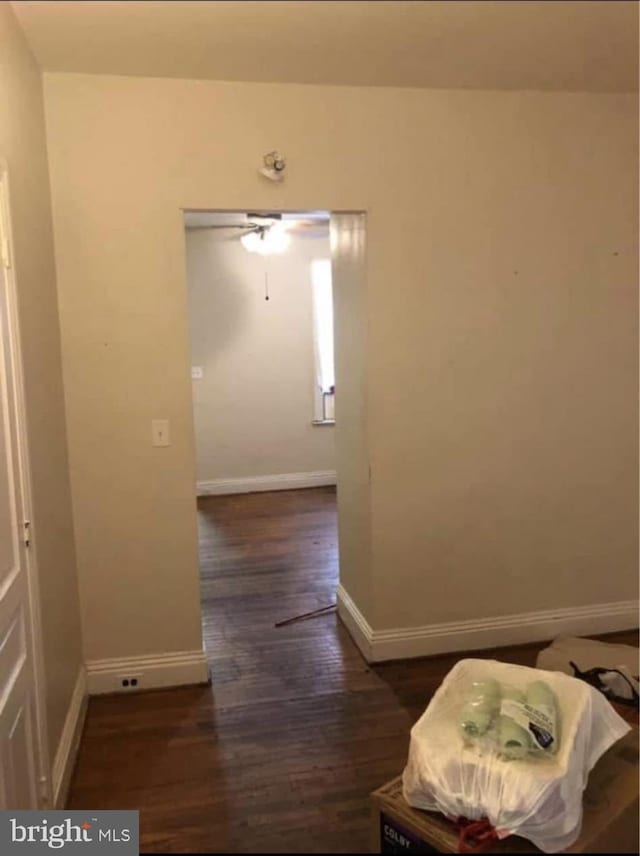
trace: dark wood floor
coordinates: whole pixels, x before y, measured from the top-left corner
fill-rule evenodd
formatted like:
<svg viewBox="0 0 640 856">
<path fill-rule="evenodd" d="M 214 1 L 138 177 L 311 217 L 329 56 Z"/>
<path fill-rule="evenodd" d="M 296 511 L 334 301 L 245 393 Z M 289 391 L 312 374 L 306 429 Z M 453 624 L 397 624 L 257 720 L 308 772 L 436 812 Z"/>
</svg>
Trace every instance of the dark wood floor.
<svg viewBox="0 0 640 856">
<path fill-rule="evenodd" d="M 410 728 L 459 654 L 368 667 L 334 614 L 276 629 L 274 622 L 333 602 L 337 577 L 336 495 L 330 487 L 311 490 L 210 498 L 199 501 L 204 632 L 211 665 L 212 686 L 92 698 L 68 807 L 75 809 L 140 809 L 142 852 L 366 852 L 370 848 L 369 792 L 403 770 Z M 513 662 L 533 665 L 539 645 L 483 653 Z M 636 644 L 636 635 L 621 638 Z"/>
</svg>

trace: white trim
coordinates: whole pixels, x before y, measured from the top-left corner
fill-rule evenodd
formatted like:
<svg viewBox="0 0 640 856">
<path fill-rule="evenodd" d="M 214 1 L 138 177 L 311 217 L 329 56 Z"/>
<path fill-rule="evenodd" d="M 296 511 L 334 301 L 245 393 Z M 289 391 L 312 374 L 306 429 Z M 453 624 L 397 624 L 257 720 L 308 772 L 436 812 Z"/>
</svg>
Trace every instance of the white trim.
<svg viewBox="0 0 640 856">
<path fill-rule="evenodd" d="M 42 632 L 41 603 L 37 554 L 37 524 L 33 512 L 31 463 L 22 353 L 19 305 L 19 291 L 17 284 L 16 255 L 14 249 L 11 209 L 11 190 L 7 160 L 0 156 L 0 239 L 7 242 L 0 256 L 8 251 L 8 263 L 4 270 L 7 287 L 9 317 L 8 321 L 15 401 L 18 448 L 18 461 L 23 518 L 29 521 L 30 547 L 23 551 L 28 593 L 29 642 L 34 682 L 34 692 L 37 744 L 36 773 L 38 780 L 38 797 L 41 809 L 51 807 L 53 797 L 50 773 L 50 752 L 46 710 L 44 651 Z"/>
<path fill-rule="evenodd" d="M 336 470 L 320 471 L 268 475 L 251 477 L 220 479 L 197 482 L 197 496 L 233 494 L 307 488 L 319 486 L 336 485 Z"/>
<path fill-rule="evenodd" d="M 184 685 L 205 684 L 209 682 L 209 669 L 206 655 L 203 650 L 188 651 L 128 658 L 117 658 L 87 662 L 88 695 L 94 695 L 118 692 L 129 692 L 148 689 Z M 132 690 L 121 687 L 121 678 L 128 676 L 136 677 L 139 684 Z"/>
<path fill-rule="evenodd" d="M 638 601 L 625 601 L 517 614 L 464 621 L 394 629 L 373 630 L 347 592 L 340 585 L 337 591 L 338 613 L 368 662 L 375 662 L 425 656 L 451 652 L 473 650 L 550 640 L 560 634 L 579 635 L 600 634 L 631 629 L 638 626 Z"/>
<path fill-rule="evenodd" d="M 86 715 L 88 699 L 87 692 L 87 681 L 85 668 L 81 665 L 70 701 L 53 766 L 52 775 L 53 807 L 60 810 L 65 807 L 72 775 L 79 747 Z"/>
<path fill-rule="evenodd" d="M 367 662 L 373 662 L 372 640 L 373 636 L 373 630 L 347 591 L 339 584 L 336 591 L 337 611 L 339 617 L 345 625 Z"/>
</svg>

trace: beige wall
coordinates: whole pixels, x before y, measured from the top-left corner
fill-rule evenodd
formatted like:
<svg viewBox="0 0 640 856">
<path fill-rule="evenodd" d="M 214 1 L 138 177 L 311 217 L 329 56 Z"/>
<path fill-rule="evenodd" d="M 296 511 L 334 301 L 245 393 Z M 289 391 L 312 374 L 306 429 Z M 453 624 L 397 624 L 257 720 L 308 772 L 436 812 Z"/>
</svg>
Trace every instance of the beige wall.
<svg viewBox="0 0 640 856">
<path fill-rule="evenodd" d="M 195 647 L 199 642 L 197 569 L 192 486 L 195 473 L 181 208 L 366 210 L 367 214 L 367 382 L 372 550 L 369 571 L 373 595 L 362 611 L 375 629 L 631 599 L 637 594 L 637 98 L 633 95 L 442 91 L 242 84 L 50 74 L 45 83 L 54 201 L 72 473 L 88 654 L 102 657 Z M 281 186 L 266 182 L 255 173 L 263 153 L 276 145 L 289 156 L 289 175 Z M 149 447 L 149 421 L 158 415 L 171 418 L 174 442 L 167 450 Z"/>
<path fill-rule="evenodd" d="M 32 479 L 34 528 L 39 574 L 44 651 L 46 706 L 50 754 L 53 761 L 82 658 L 79 610 L 70 495 L 55 274 L 41 76 L 7 2 L 0 5 L 0 156 L 8 162 L 11 191 L 11 207 L 29 435 L 28 440 Z"/>
<path fill-rule="evenodd" d="M 203 379 L 192 381 L 198 481 L 335 470 L 333 428 L 313 426 L 315 377 L 312 305 L 311 260 L 330 257 L 328 227 L 321 232 L 293 233 L 287 253 L 266 257 L 247 252 L 241 244 L 238 232 L 207 229 L 188 229 L 186 233 L 187 278 L 189 293 L 190 345 L 192 365 L 203 367 Z M 270 299 L 265 301 L 265 271 L 268 276 Z"/>
</svg>

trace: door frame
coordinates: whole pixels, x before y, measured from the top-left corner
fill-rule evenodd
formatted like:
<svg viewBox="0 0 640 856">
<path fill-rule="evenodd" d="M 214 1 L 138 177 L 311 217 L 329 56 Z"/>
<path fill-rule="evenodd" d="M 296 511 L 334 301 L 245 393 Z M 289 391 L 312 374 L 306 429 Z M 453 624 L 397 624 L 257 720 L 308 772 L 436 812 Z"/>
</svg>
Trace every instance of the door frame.
<svg viewBox="0 0 640 856">
<path fill-rule="evenodd" d="M 35 702 L 35 748 L 37 755 L 34 762 L 39 809 L 53 808 L 53 797 L 45 699 L 45 677 L 40 594 L 32 495 L 32 484 L 28 437 L 28 426 L 19 317 L 19 299 L 12 228 L 11 207 L 11 191 L 8 165 L 6 159 L 0 156 L 0 258 L 7 287 L 8 325 L 10 337 L 9 350 L 11 357 L 11 370 L 15 399 L 14 403 L 17 434 L 17 462 L 23 506 L 21 510 L 29 543 L 28 549 L 24 550 L 27 597 L 28 648 L 31 656 L 34 680 L 33 695 Z"/>
<path fill-rule="evenodd" d="M 245 214 L 249 212 L 267 211 L 281 214 L 320 211 L 328 211 L 330 224 L 332 217 L 339 215 L 362 215 L 364 219 L 365 236 L 368 236 L 370 210 L 367 206 L 349 207 L 317 205 L 284 206 L 280 204 L 266 206 L 262 204 L 244 205 L 246 206 L 181 205 L 176 212 L 179 218 L 181 241 L 180 247 L 182 280 L 181 285 L 181 296 L 183 303 L 182 313 L 185 336 L 184 343 L 185 351 L 184 355 L 186 367 L 192 366 L 190 353 L 191 339 L 189 329 L 189 287 L 187 265 L 187 250 L 185 216 L 188 213 L 212 213 Z M 186 381 L 189 385 L 189 417 L 191 421 L 191 456 L 193 468 L 190 477 L 192 481 L 194 501 L 194 535 L 196 539 L 196 549 L 198 549 L 197 537 L 196 454 L 197 456 L 194 411 L 193 388 L 192 381 Z M 339 594 L 342 588 L 342 566 L 340 560 L 340 549 L 345 540 L 340 538 L 340 505 L 338 500 L 337 508 L 338 560 L 338 582 L 336 588 L 336 605 L 339 611 L 340 598 Z M 340 468 L 336 459 L 336 488 L 340 483 Z M 200 589 L 200 623 L 202 627 L 202 598 L 201 579 L 199 579 Z M 363 272 L 366 281 L 368 271 L 365 265 Z M 331 247 L 331 258 L 333 263 L 333 247 Z M 336 347 L 336 339 L 334 335 L 334 352 Z"/>
</svg>

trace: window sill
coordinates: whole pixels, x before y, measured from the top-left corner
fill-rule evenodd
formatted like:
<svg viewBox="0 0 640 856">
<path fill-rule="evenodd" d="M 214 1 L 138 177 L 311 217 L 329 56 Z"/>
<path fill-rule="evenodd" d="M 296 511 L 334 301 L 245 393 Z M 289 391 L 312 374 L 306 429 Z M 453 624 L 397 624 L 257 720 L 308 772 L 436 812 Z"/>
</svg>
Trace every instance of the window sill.
<svg viewBox="0 0 640 856">
<path fill-rule="evenodd" d="M 331 426 L 335 425 L 335 419 L 319 419 L 317 420 L 313 420 L 311 424 L 314 426 Z"/>
</svg>

